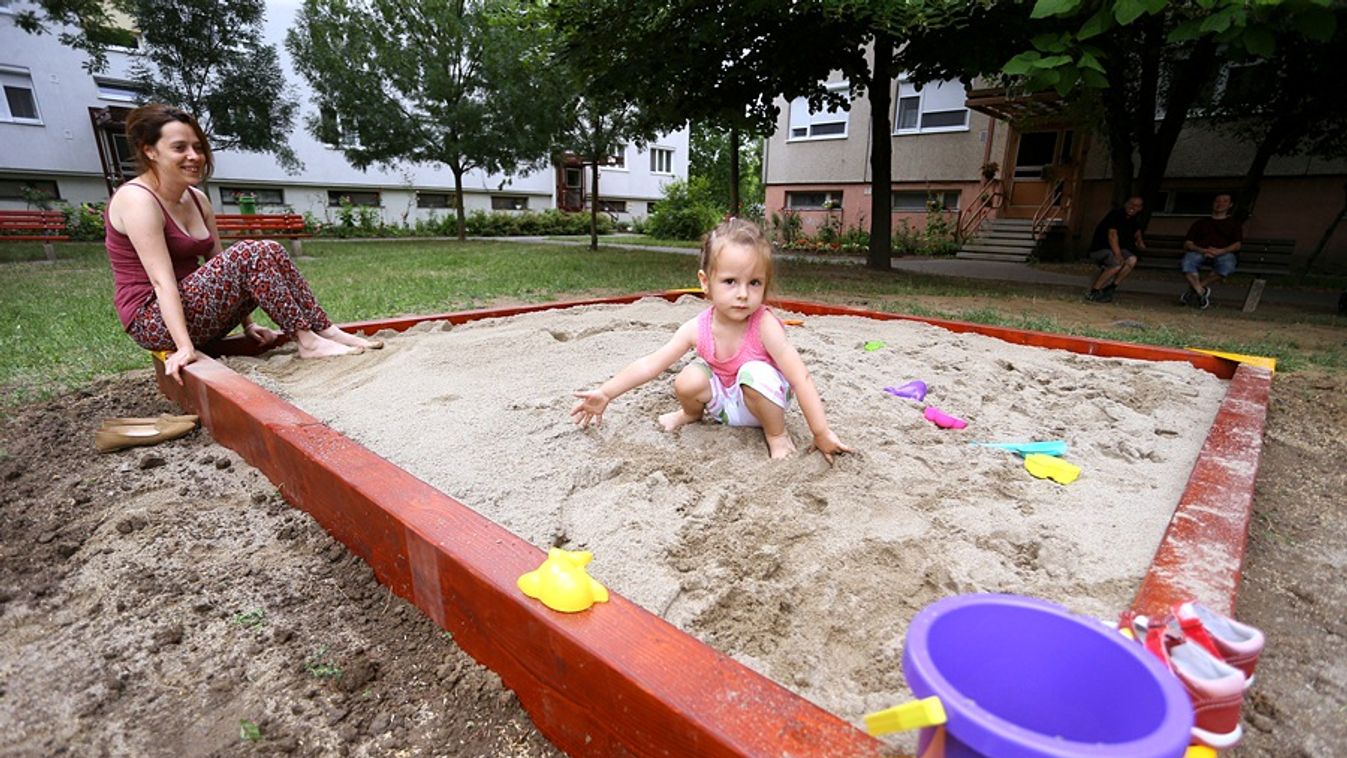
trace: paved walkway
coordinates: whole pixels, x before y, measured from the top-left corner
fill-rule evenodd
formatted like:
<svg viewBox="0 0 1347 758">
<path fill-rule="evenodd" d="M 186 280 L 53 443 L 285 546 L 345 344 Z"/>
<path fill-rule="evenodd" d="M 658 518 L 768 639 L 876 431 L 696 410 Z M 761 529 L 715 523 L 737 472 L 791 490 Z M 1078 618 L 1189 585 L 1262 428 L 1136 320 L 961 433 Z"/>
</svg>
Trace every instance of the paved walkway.
<svg viewBox="0 0 1347 758">
<path fill-rule="evenodd" d="M 1011 282 L 1069 288 L 1085 294 L 1094 275 L 1047 271 L 1035 268 L 1027 264 L 947 258 L 895 257 L 891 263 L 895 270 L 928 275 Z M 1335 312 L 1340 293 L 1277 287 L 1273 278 L 1264 291 L 1260 302 L 1291 306 L 1316 311 Z M 1179 273 L 1175 272 L 1172 281 L 1133 277 L 1126 281 L 1120 292 L 1142 293 L 1172 299 L 1176 305 L 1185 285 Z M 1248 288 L 1241 284 L 1213 287 L 1213 300 L 1229 307 L 1242 308 Z M 600 244 L 610 247 L 634 250 L 646 250 L 689 255 L 698 255 L 698 249 L 608 242 L 600 238 Z M 588 241 L 555 240 L 544 237 L 510 237 L 509 240 L 529 243 L 588 246 Z M 858 265 L 862 262 L 853 256 L 785 255 L 784 258 L 821 260 Z"/>
</svg>

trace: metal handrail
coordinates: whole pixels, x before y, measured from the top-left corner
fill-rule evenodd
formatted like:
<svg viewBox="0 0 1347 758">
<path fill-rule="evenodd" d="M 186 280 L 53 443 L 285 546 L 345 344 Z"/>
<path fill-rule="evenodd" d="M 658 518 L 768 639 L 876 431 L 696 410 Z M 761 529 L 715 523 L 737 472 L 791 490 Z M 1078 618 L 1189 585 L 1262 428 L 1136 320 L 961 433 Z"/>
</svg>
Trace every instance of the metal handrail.
<svg viewBox="0 0 1347 758">
<path fill-rule="evenodd" d="M 1003 194 L 999 188 L 1000 180 L 996 176 L 985 180 L 979 188 L 977 197 L 969 207 L 960 212 L 956 230 L 957 240 L 961 243 L 972 237 L 980 228 L 983 222 L 992 211 L 1000 207 L 999 200 L 1003 198 Z"/>
<path fill-rule="evenodd" d="M 1065 187 L 1065 178 L 1058 178 L 1034 214 L 1031 226 L 1031 232 L 1035 241 L 1041 238 L 1049 223 L 1060 218 L 1060 212 L 1069 206 L 1070 201 L 1068 197 L 1066 206 L 1058 206 L 1063 196 Z"/>
</svg>

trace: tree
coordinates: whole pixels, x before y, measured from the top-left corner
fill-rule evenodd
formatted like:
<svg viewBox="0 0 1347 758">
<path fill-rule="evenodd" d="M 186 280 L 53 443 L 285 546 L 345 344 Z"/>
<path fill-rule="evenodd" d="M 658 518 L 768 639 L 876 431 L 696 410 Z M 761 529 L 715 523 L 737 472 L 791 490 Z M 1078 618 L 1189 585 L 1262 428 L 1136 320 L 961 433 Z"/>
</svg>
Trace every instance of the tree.
<svg viewBox="0 0 1347 758">
<path fill-rule="evenodd" d="M 92 72 L 107 68 L 107 47 L 114 44 L 138 46 L 142 54 L 133 63 L 132 74 L 143 90 L 146 102 L 163 102 L 184 108 L 195 115 L 215 148 L 271 153 L 289 170 L 301 167 L 287 139 L 295 121 L 296 107 L 286 85 L 275 46 L 263 44 L 261 34 L 265 10 L 264 0 L 237 0 L 225 3 L 208 0 L 116 0 L 107 4 L 90 0 L 45 0 L 39 3 L 43 16 L 29 10 L 20 15 L 21 27 L 40 34 L 52 23 L 66 26 L 58 38 L 65 44 L 90 54 L 84 66 Z M 116 17 L 117 13 L 126 14 L 140 33 L 139 44 Z"/>
<path fill-rule="evenodd" d="M 1149 198 L 1158 191 L 1180 132 L 1193 109 L 1218 72 L 1221 60 L 1241 55 L 1262 58 L 1273 54 L 1279 29 L 1309 40 L 1328 40 L 1336 24 L 1330 0 L 1262 0 L 1254 4 L 1238 0 L 1201 0 L 1195 4 L 1160 0 L 1036 0 L 1030 15 L 1035 22 L 1028 46 L 1004 65 L 1001 72 L 1016 78 L 1027 92 L 1051 88 L 1070 101 L 1098 99 L 1098 122 L 1107 136 L 1115 184 L 1115 201 L 1136 193 Z M 1133 154 L 1140 158 L 1139 166 L 1134 165 Z"/>
<path fill-rule="evenodd" d="M 572 97 L 565 109 L 561 128 L 557 133 L 554 150 L 559 163 L 568 156 L 591 168 L 590 217 L 590 250 L 598 250 L 597 219 L 601 198 L 600 191 L 601 166 L 608 165 L 614 156 L 619 155 L 628 143 L 643 146 L 653 139 L 653 131 L 643 126 L 640 112 L 632 103 L 604 96 L 596 90 L 582 85 L 580 89 L 588 94 Z"/>
<path fill-rule="evenodd" d="M 547 5 L 561 36 L 564 56 L 575 68 L 588 74 L 593 91 L 603 91 L 639 104 L 643 125 L 665 132 L 690 122 L 725 132 L 772 134 L 780 114 L 777 98 L 806 97 L 816 109 L 828 105 L 846 107 L 848 98 L 823 86 L 834 71 L 842 71 L 858 92 L 864 88 L 869 69 L 864 49 L 868 30 L 849 15 L 830 10 L 838 2 L 780 4 L 766 0 L 673 0 L 669 2 L 629 4 L 623 0 L 554 0 Z M 890 249 L 872 242 L 870 264 L 888 268 Z M 732 206 L 736 181 L 729 180 Z M 739 172 L 732 158 L 730 176 Z M 879 193 L 887 203 L 889 192 Z"/>
<path fill-rule="evenodd" d="M 689 177 L 704 177 L 708 182 L 718 205 L 736 215 L 736 201 L 741 206 L 761 204 L 764 200 L 761 179 L 762 141 L 759 135 L 743 133 L 736 129 L 724 129 L 708 123 L 693 123 L 690 130 L 689 163 Z M 740 197 L 734 197 L 737 189 Z"/>
<path fill-rule="evenodd" d="M 320 114 L 307 120 L 309 131 L 340 148 L 356 168 L 403 163 L 444 165 L 454 176 L 458 239 L 466 236 L 462 176 L 472 170 L 508 174 L 533 168 L 547 158 L 568 92 L 563 76 L 550 64 L 547 34 L 523 3 L 510 0 L 471 2 L 372 0 L 305 0 L 294 29 L 287 36 L 286 47 L 315 92 Z"/>
</svg>

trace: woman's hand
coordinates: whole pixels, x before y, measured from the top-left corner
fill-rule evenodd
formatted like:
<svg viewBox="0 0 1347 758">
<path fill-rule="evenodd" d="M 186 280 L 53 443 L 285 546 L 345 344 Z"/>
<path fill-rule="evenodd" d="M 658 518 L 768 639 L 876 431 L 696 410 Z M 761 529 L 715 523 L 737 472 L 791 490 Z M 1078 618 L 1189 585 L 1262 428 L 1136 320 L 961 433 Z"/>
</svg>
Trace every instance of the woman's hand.
<svg viewBox="0 0 1347 758">
<path fill-rule="evenodd" d="M 259 345 L 264 347 L 272 344 L 282 336 L 282 333 L 260 325 L 250 322 L 244 325 L 244 331 L 246 335 Z"/>
<path fill-rule="evenodd" d="M 197 360 L 197 355 L 193 347 L 178 350 L 168 356 L 164 363 L 165 373 L 172 378 L 180 385 L 183 383 L 180 372 L 181 368 Z"/>
<path fill-rule="evenodd" d="M 582 427 L 587 426 L 591 420 L 597 425 L 601 423 L 603 414 L 610 401 L 609 397 L 600 390 L 573 393 L 581 400 L 572 409 L 571 414 L 576 424 Z"/>
<path fill-rule="evenodd" d="M 833 465 L 833 456 L 838 454 L 854 452 L 853 450 L 841 443 L 838 437 L 830 429 L 820 434 L 814 434 L 814 445 L 823 455 L 829 465 Z"/>
</svg>

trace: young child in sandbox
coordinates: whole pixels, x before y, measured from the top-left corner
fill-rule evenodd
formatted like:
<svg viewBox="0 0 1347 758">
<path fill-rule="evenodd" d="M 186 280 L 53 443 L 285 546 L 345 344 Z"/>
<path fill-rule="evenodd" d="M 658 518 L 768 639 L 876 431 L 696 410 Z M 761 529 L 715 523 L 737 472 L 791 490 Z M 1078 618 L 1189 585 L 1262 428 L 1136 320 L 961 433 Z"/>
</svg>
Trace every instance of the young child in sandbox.
<svg viewBox="0 0 1347 758">
<path fill-rule="evenodd" d="M 705 418 L 732 426 L 762 427 L 771 458 L 783 458 L 796 451 L 785 424 L 785 413 L 793 390 L 817 448 L 831 465 L 835 454 L 851 452 L 829 427 L 821 399 L 801 358 L 786 337 L 784 325 L 763 303 L 772 281 L 771 245 L 757 225 L 734 218 L 715 227 L 702 244 L 698 279 L 712 306 L 682 325 L 663 347 L 629 364 L 597 389 L 574 393 L 580 399 L 570 412 L 577 424 L 599 423 L 608 404 L 623 393 L 647 383 L 694 348 L 698 357 L 678 374 L 673 385 L 680 407 L 658 418 L 668 432 Z"/>
</svg>

